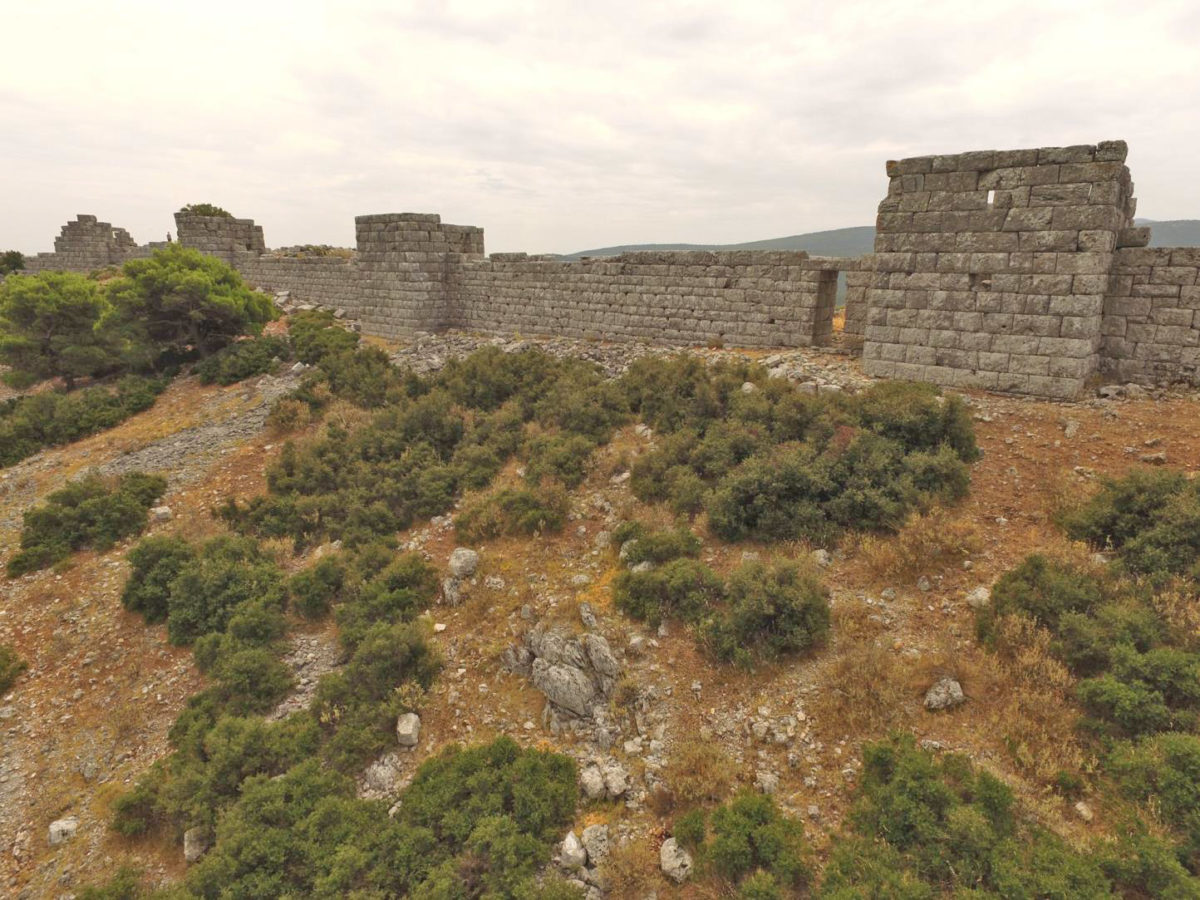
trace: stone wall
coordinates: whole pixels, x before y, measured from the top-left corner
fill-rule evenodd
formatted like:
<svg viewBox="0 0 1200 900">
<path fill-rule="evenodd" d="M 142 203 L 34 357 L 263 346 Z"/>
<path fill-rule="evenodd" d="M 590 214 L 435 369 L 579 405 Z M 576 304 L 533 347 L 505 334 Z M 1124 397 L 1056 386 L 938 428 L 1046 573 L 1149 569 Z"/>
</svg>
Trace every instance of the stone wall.
<svg viewBox="0 0 1200 900">
<path fill-rule="evenodd" d="M 449 327 L 479 331 L 692 344 L 720 341 L 731 346 L 800 346 L 830 344 L 839 271 L 846 277 L 844 346 L 861 345 L 867 374 L 1061 398 L 1076 397 L 1093 378 L 1200 384 L 1200 249 L 1148 249 L 1149 229 L 1131 226 L 1136 206 L 1123 141 L 1087 145 L 918 157 L 887 163 L 888 195 L 879 205 L 875 253 L 852 259 L 812 257 L 802 252 L 651 252 L 576 261 L 516 254 L 485 255 L 482 229 L 444 224 L 437 215 L 405 213 L 357 217 L 356 250 L 351 257 L 290 256 L 266 251 L 262 230 L 252 220 L 175 215 L 181 243 L 228 260 L 259 288 L 290 293 L 293 300 L 342 308 L 372 334 L 393 338 Z M 124 230 L 84 215 L 63 227 L 53 252 L 28 259 L 29 269 L 63 268 L 87 271 L 149 254 L 157 245 L 137 246 Z"/>
<path fill-rule="evenodd" d="M 402 213 L 360 216 L 355 219 L 357 250 L 355 279 L 356 301 L 351 307 L 367 333 L 393 338 L 405 336 L 419 330 L 428 331 L 445 327 L 458 317 L 453 311 L 463 262 L 483 256 L 483 230 L 476 227 L 443 224 L 437 214 Z"/>
<path fill-rule="evenodd" d="M 120 265 L 128 259 L 149 255 L 150 247 L 140 248 L 125 229 L 117 228 L 106 222 L 100 222 L 95 215 L 82 214 L 61 228 L 60 235 L 54 239 L 54 251 L 26 258 L 25 271 L 32 273 L 48 270 L 63 270 L 88 272 L 111 265 Z"/>
<path fill-rule="evenodd" d="M 1056 397 L 1074 397 L 1098 368 L 1104 300 L 1119 238 L 1130 225 L 1135 207 L 1124 141 L 1096 145 L 919 157 L 888 163 L 889 191 L 878 211 L 874 277 L 868 291 L 863 368 L 870 374 Z"/>
<path fill-rule="evenodd" d="M 240 253 L 261 254 L 266 250 L 262 227 L 256 225 L 252 219 L 212 216 L 202 216 L 178 212 L 174 215 L 178 239 L 183 245 L 223 259 L 232 264 Z"/>
<path fill-rule="evenodd" d="M 457 300 L 452 306 L 451 325 L 468 330 L 618 340 L 636 339 L 686 344 L 720 341 L 731 346 L 796 346 L 829 341 L 837 274 L 832 261 L 809 258 L 805 252 L 642 252 L 571 262 L 519 254 L 493 254 L 488 260 L 468 261 L 462 268 Z"/>
<path fill-rule="evenodd" d="M 1200 384 L 1200 248 L 1156 248 L 1140 247 L 1117 250 L 1105 304 L 1101 353 L 1101 372 L 1115 380 L 1145 383 L 1180 383 Z"/>
</svg>

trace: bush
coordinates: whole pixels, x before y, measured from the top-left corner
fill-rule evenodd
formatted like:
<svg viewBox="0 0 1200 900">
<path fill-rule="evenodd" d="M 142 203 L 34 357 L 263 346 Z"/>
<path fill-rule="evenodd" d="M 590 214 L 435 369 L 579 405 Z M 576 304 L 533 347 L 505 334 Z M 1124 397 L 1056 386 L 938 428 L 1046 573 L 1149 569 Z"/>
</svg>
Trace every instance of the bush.
<svg viewBox="0 0 1200 900">
<path fill-rule="evenodd" d="M 50 391 L 11 399 L 0 404 L 0 466 L 12 465 L 46 447 L 65 444 L 118 424 L 133 415 L 153 406 L 156 398 L 166 387 L 168 379 L 128 376 L 118 381 L 114 388 L 99 386 L 86 388 L 69 393 Z"/>
<path fill-rule="evenodd" d="M 243 334 L 255 334 L 276 315 L 271 301 L 264 295 L 250 289 L 235 270 L 221 260 L 175 243 L 156 251 L 150 258 L 129 260 L 123 267 L 123 276 L 107 285 L 108 294 L 115 310 L 115 323 L 143 349 L 146 363 L 155 364 L 166 358 L 186 358 L 188 354 L 206 355 L 221 348 Z"/>
<path fill-rule="evenodd" d="M 331 312 L 322 310 L 300 311 L 291 317 L 289 324 L 289 338 L 298 360 L 310 365 L 319 364 L 324 358 L 355 350 L 359 344 L 359 335 L 340 326 Z"/>
<path fill-rule="evenodd" d="M 756 561 L 741 565 L 730 580 L 725 593 L 725 607 L 705 623 L 701 634 L 710 652 L 723 661 L 734 661 L 747 666 L 757 657 L 772 660 L 784 655 L 807 651 L 824 641 L 830 626 L 828 591 L 814 574 L 801 571 L 796 564 L 784 564 L 768 567 Z"/>
<path fill-rule="evenodd" d="M 169 586 L 167 625 L 168 637 L 173 644 L 185 645 L 206 634 L 224 631 L 232 618 L 245 604 L 256 603 L 279 609 L 284 607 L 285 591 L 282 574 L 277 566 L 265 556 L 254 542 L 246 539 L 221 536 L 210 540 L 194 557 L 183 564 Z"/>
<path fill-rule="evenodd" d="M 961 400 L 944 397 L 932 386 L 889 383 L 874 386 L 857 397 L 805 397 L 794 387 L 749 366 L 705 366 L 696 360 L 654 361 L 636 363 L 622 379 L 631 407 L 662 433 L 657 447 L 633 463 L 631 485 L 636 497 L 646 502 L 669 501 L 674 512 L 691 515 L 706 507 L 713 532 L 724 540 L 830 540 L 844 530 L 895 531 L 913 509 L 922 510 L 935 502 L 952 503 L 965 495 L 969 482 L 968 464 L 979 458 L 968 413 Z M 741 389 L 747 381 L 755 390 Z"/>
<path fill-rule="evenodd" d="M 20 658 L 14 649 L 6 644 L 0 644 L 0 698 L 10 691 L 18 678 L 27 668 L 26 662 Z"/>
<path fill-rule="evenodd" d="M 209 203 L 194 203 L 183 206 L 179 211 L 180 214 L 206 217 L 233 218 L 232 214 L 220 207 Z"/>
<path fill-rule="evenodd" d="M 630 567 L 646 562 L 657 565 L 684 557 L 694 558 L 698 556 L 702 546 L 699 538 L 688 528 L 678 527 L 674 529 L 649 532 L 638 524 L 624 532 L 618 530 L 619 541 L 618 545 L 621 549 L 623 562 Z"/>
<path fill-rule="evenodd" d="M 331 606 L 341 598 L 346 578 L 346 568 L 340 559 L 335 556 L 326 556 L 319 560 L 310 568 L 294 575 L 288 582 L 288 592 L 292 599 L 292 606 L 305 618 L 318 619 L 327 614 Z"/>
<path fill-rule="evenodd" d="M 122 604 L 128 610 L 142 615 L 149 624 L 164 622 L 168 617 L 170 605 L 171 585 L 185 565 L 194 560 L 195 551 L 184 539 L 174 536 L 153 536 L 144 539 L 129 552 L 128 559 L 131 565 L 131 572 L 122 594 Z"/>
<path fill-rule="evenodd" d="M 353 782 L 310 761 L 293 768 L 280 779 L 256 776 L 246 780 L 240 799 L 217 824 L 215 848 L 187 874 L 187 887 L 197 896 L 321 896 L 522 897 L 545 896 L 534 887 L 533 877 L 549 858 L 553 841 L 571 819 L 576 799 L 574 763 L 567 757 L 519 748 L 507 737 L 470 749 L 450 748 L 420 766 L 393 819 L 387 815 L 388 804 L 355 800 Z"/>
<path fill-rule="evenodd" d="M 467 505 L 455 516 L 455 528 L 459 539 L 468 543 L 474 543 L 503 536 L 528 535 L 560 532 L 566 523 L 569 503 L 565 491 L 553 486 L 543 486 L 535 490 L 520 488 L 507 488 L 485 496 Z"/>
<path fill-rule="evenodd" d="M 1123 793 L 1136 800 L 1152 805 L 1159 817 L 1181 842 L 1181 855 L 1191 872 L 1200 872 L 1200 739 L 1191 734 L 1163 734 L 1134 744 L 1126 743 L 1119 746 L 1106 764 Z"/>
<path fill-rule="evenodd" d="M 8 250 L 0 254 L 0 276 L 6 276 L 25 269 L 25 259 L 21 251 L 13 250 Z"/>
<path fill-rule="evenodd" d="M 76 273 L 55 271 L 26 276 L 10 276 L 0 284 L 0 362 L 12 367 L 5 380 L 22 387 L 47 378 L 62 376 L 69 391 L 76 379 L 116 370 L 120 363 L 120 344 L 110 329 L 104 327 L 112 308 L 95 280 Z"/>
<path fill-rule="evenodd" d="M 1069 614 L 1089 614 L 1105 600 L 1105 590 L 1095 577 L 1072 564 L 1037 554 L 1028 557 L 1015 569 L 1004 574 L 992 588 L 992 603 L 981 619 L 986 630 L 997 616 L 1016 613 L 1027 615 L 1053 631 L 1057 628 L 1061 618 Z"/>
<path fill-rule="evenodd" d="M 1200 549 L 1200 486 L 1176 471 L 1136 470 L 1123 478 L 1105 480 L 1099 493 L 1061 518 L 1068 535 L 1098 548 L 1115 550 L 1124 568 L 1135 575 L 1148 576 L 1152 583 L 1161 586 L 1173 577 L 1186 576 L 1193 582 L 1200 579 L 1200 568 L 1196 562 Z"/>
<path fill-rule="evenodd" d="M 194 370 L 203 384 L 229 385 L 250 377 L 274 371 L 279 362 L 289 359 L 291 353 L 288 341 L 277 337 L 258 337 L 232 343 L 197 364 Z"/>
<path fill-rule="evenodd" d="M 539 435 L 528 442 L 525 449 L 527 461 L 525 478 L 533 485 L 537 485 L 544 479 L 560 482 L 568 488 L 577 487 L 584 479 L 587 473 L 587 465 L 595 446 L 591 439 L 580 435 Z"/>
<path fill-rule="evenodd" d="M 850 834 L 836 842 L 819 896 L 846 899 L 865 896 L 926 897 L 945 896 L 1010 897 L 1117 898 L 1112 885 L 1092 855 L 1074 851 L 1050 833 L 1019 821 L 1011 790 L 992 775 L 974 769 L 966 758 L 951 753 L 937 757 L 916 748 L 913 737 L 906 734 L 863 748 L 864 768 L 858 797 L 849 817 Z"/>
<path fill-rule="evenodd" d="M 148 509 L 166 491 L 166 479 L 134 471 L 115 480 L 92 475 L 74 482 L 48 496 L 46 503 L 25 512 L 19 553 L 8 562 L 8 575 L 12 577 L 52 565 L 66 558 L 74 551 L 88 547 L 103 551 L 112 547 L 117 541 L 140 532 L 146 526 Z"/>
<path fill-rule="evenodd" d="M 727 804 L 714 810 L 709 820 L 710 839 L 697 848 L 702 864 L 710 866 L 722 877 L 734 883 L 742 882 L 741 897 L 783 897 L 782 891 L 792 892 L 803 887 L 811 880 L 812 872 L 801 823 L 782 815 L 772 798 L 761 794 L 742 793 Z"/>
<path fill-rule="evenodd" d="M 622 571 L 613 582 L 613 597 L 616 607 L 636 619 L 645 620 L 656 627 L 665 618 L 679 618 L 687 622 L 697 622 L 711 610 L 724 596 L 724 586 L 719 576 L 699 561 L 682 557 L 642 572 Z"/>
</svg>

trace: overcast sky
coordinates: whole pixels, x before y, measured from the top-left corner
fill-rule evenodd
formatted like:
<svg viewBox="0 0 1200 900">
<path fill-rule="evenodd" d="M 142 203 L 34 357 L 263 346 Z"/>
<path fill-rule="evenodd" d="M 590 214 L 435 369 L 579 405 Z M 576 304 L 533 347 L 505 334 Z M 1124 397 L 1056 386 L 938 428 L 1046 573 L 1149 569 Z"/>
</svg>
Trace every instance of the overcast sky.
<svg viewBox="0 0 1200 900">
<path fill-rule="evenodd" d="M 76 2 L 8 2 L 0 19 L 0 249 L 49 250 L 61 224 L 82 211 L 128 229 L 139 242 L 164 239 L 174 210 L 189 202 L 213 202 L 264 226 L 268 247 L 310 242 L 353 246 L 355 213 L 438 212 L 446 222 L 485 226 L 488 251 L 561 252 L 633 242 L 737 242 L 874 222 L 875 205 L 886 190 L 885 159 L 928 153 L 1128 140 L 1141 217 L 1200 218 L 1200 4 L 1197 0 L 874 2 L 437 2 Z"/>
</svg>

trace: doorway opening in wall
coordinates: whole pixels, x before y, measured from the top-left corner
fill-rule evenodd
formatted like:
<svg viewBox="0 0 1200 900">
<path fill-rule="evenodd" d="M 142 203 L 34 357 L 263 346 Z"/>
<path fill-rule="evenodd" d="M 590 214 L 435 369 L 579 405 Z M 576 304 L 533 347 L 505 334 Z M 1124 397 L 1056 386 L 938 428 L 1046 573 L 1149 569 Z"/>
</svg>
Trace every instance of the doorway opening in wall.
<svg viewBox="0 0 1200 900">
<path fill-rule="evenodd" d="M 838 300 L 839 274 L 835 269 L 820 270 L 812 324 L 812 346 L 829 346 L 833 340 L 835 314 Z"/>
<path fill-rule="evenodd" d="M 835 335 L 843 333 L 845 328 L 846 316 L 847 277 L 845 272 L 837 271 L 836 288 L 835 310 L 832 322 L 832 330 Z"/>
</svg>

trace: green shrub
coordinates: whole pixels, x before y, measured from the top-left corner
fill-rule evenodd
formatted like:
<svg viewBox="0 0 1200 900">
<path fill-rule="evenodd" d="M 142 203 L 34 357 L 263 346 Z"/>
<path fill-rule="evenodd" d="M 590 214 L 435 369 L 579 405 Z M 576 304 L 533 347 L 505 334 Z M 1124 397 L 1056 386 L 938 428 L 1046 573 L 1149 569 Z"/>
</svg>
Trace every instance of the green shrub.
<svg viewBox="0 0 1200 900">
<path fill-rule="evenodd" d="M 697 557 L 701 549 L 701 540 L 689 529 L 680 526 L 674 529 L 649 532 L 639 527 L 636 534 L 628 534 L 618 531 L 623 563 L 631 567 L 644 562 L 660 564 L 684 557 Z"/>
<path fill-rule="evenodd" d="M 282 574 L 277 566 L 264 556 L 253 541 L 223 536 L 209 541 L 194 557 L 183 564 L 170 584 L 167 623 L 168 637 L 172 643 L 185 645 L 206 634 L 224 631 L 232 618 L 245 603 L 260 603 L 280 609 L 284 606 L 285 590 Z"/>
<path fill-rule="evenodd" d="M 327 614 L 331 606 L 340 600 L 346 579 L 346 567 L 337 556 L 324 556 L 311 567 L 294 575 L 288 582 L 288 590 L 294 609 L 307 619 L 318 619 Z"/>
<path fill-rule="evenodd" d="M 122 604 L 128 610 L 142 615 L 148 623 L 153 624 L 166 621 L 170 608 L 171 585 L 185 565 L 194 560 L 195 553 L 190 544 L 180 537 L 163 535 L 145 538 L 128 553 L 131 571 L 122 594 Z"/>
<path fill-rule="evenodd" d="M 131 260 L 125 263 L 122 276 L 107 285 L 106 289 L 114 310 L 115 325 L 142 349 L 145 364 L 160 364 L 166 358 L 185 358 L 190 354 L 206 355 L 219 349 L 243 334 L 255 334 L 276 315 L 271 301 L 264 295 L 249 288 L 237 271 L 221 260 L 175 243 L 156 251 L 148 258 Z"/>
<path fill-rule="evenodd" d="M 48 496 L 46 502 L 25 513 L 19 553 L 8 562 L 8 575 L 12 577 L 52 565 L 68 557 L 72 552 L 88 547 L 103 551 L 112 547 L 117 541 L 140 532 L 146 526 L 148 510 L 166 490 L 166 479 L 134 471 L 113 480 L 91 475 L 74 482 Z"/>
<path fill-rule="evenodd" d="M 1082 681 L 1077 688 L 1079 699 L 1087 711 L 1122 734 L 1134 736 L 1168 730 L 1194 728 L 1200 703 L 1200 656 L 1174 648 L 1160 647 L 1142 653 L 1127 645 L 1118 645 L 1113 651 L 1111 668 L 1102 675 Z"/>
<path fill-rule="evenodd" d="M 1105 600 L 1105 592 L 1100 582 L 1091 574 L 1071 564 L 1038 554 L 1033 554 L 1025 559 L 1017 568 L 1004 574 L 992 588 L 992 603 L 982 620 L 987 627 L 998 616 L 1017 613 L 1027 615 L 1053 631 L 1057 628 L 1062 617 L 1069 614 L 1089 614 Z"/>
<path fill-rule="evenodd" d="M 8 250 L 0 254 L 0 276 L 6 276 L 25 269 L 25 259 L 22 252 L 15 250 Z"/>
<path fill-rule="evenodd" d="M 1086 503 L 1063 516 L 1062 524 L 1069 537 L 1087 542 L 1097 549 L 1121 549 L 1129 541 L 1155 525 L 1168 503 L 1185 489 L 1187 482 L 1182 473 L 1160 469 L 1133 470 L 1121 479 L 1106 478 L 1101 481 L 1101 490 Z"/>
<path fill-rule="evenodd" d="M 918 748 L 909 734 L 864 747 L 864 769 L 858 796 L 849 818 L 850 833 L 836 842 L 819 894 L 824 898 L 850 898 L 872 896 L 931 898 L 940 896 L 1101 898 L 1118 896 L 1093 855 L 1074 851 L 1049 832 L 1023 823 L 1017 814 L 1012 792 L 994 776 L 973 768 L 967 758 L 953 754 L 935 756 Z"/>
<path fill-rule="evenodd" d="M 1106 764 L 1123 793 L 1136 800 L 1152 805 L 1161 819 L 1181 842 L 1180 854 L 1192 873 L 1200 872 L 1200 739 L 1191 734 L 1163 734 L 1139 742 L 1119 745 Z"/>
<path fill-rule="evenodd" d="M 298 312 L 291 317 L 289 324 L 289 338 L 298 360 L 307 364 L 315 365 L 325 358 L 355 350 L 359 343 L 359 335 L 340 326 L 331 312 L 314 310 Z"/>
<path fill-rule="evenodd" d="M 16 652 L 12 647 L 6 644 L 0 644 L 0 698 L 10 691 L 18 678 L 27 668 L 27 664 Z"/>
<path fill-rule="evenodd" d="M 537 485 L 544 479 L 560 482 L 568 488 L 575 488 L 586 478 L 588 462 L 595 447 L 592 439 L 579 435 L 547 435 L 543 434 L 529 440 L 525 449 L 527 461 L 525 478 L 533 485 Z"/>
<path fill-rule="evenodd" d="M 104 885 L 94 886 L 86 886 L 74 895 L 77 900 L 143 900 L 150 897 L 150 891 L 144 886 L 142 874 L 139 870 L 124 865 Z"/>
<path fill-rule="evenodd" d="M 535 490 L 520 488 L 507 488 L 482 497 L 465 507 L 455 516 L 455 526 L 458 537 L 465 542 L 474 543 L 502 536 L 527 535 L 560 532 L 566 523 L 569 503 L 568 497 L 564 491 L 553 486 L 543 486 Z"/>
<path fill-rule="evenodd" d="M 771 797 L 759 794 L 743 793 L 712 812 L 710 820 L 711 839 L 697 847 L 701 860 L 724 878 L 734 883 L 742 882 L 742 896 L 753 897 L 783 896 L 781 889 L 790 893 L 807 885 L 813 876 L 801 823 L 782 814 Z"/>
<path fill-rule="evenodd" d="M 151 379 L 129 375 L 117 382 L 114 388 L 98 386 L 81 389 L 68 393 L 49 391 L 10 399 L 0 404 L 0 466 L 12 465 L 46 447 L 65 444 L 118 424 L 133 415 L 151 407 L 168 382 L 165 378 Z"/>
<path fill-rule="evenodd" d="M 717 574 L 700 562 L 689 558 L 679 558 L 642 572 L 622 571 L 613 582 L 613 597 L 616 607 L 634 618 L 644 620 L 656 626 L 665 618 L 678 618 L 688 622 L 697 622 L 711 610 L 724 596 L 724 585 Z"/>
<path fill-rule="evenodd" d="M 704 844 L 707 834 L 707 812 L 701 808 L 695 808 L 678 817 L 675 821 L 672 828 L 672 835 L 681 846 L 693 851 L 697 850 Z"/>
<path fill-rule="evenodd" d="M 235 342 L 219 350 L 196 365 L 194 370 L 203 384 L 229 385 L 250 377 L 274 371 L 278 362 L 288 360 L 291 352 L 288 342 L 282 338 L 268 336 L 249 339 Z"/>
<path fill-rule="evenodd" d="M 84 275 L 60 271 L 48 271 L 32 275 L 7 277 L 0 285 L 0 362 L 11 367 L 4 379 L 20 388 L 44 379 L 62 376 L 69 391 L 76 379 L 115 371 L 120 365 L 121 343 L 107 324 L 112 309 L 98 282 Z"/>
<path fill-rule="evenodd" d="M 183 206 L 179 211 L 180 214 L 206 217 L 233 218 L 232 214 L 220 207 L 210 203 L 194 203 Z"/>
<path fill-rule="evenodd" d="M 548 895 L 534 887 L 535 873 L 548 861 L 554 840 L 570 820 L 576 803 L 575 766 L 568 757 L 520 748 L 504 737 L 491 744 L 467 749 L 451 748 L 423 763 L 404 793 L 395 817 L 388 818 L 388 803 L 354 800 L 352 780 L 309 761 L 293 768 L 281 778 L 251 777 L 244 784 L 241 798 L 217 824 L 215 847 L 188 873 L 186 886 L 196 896 L 328 896 L 499 897 L 572 896 L 557 884 Z"/>
<path fill-rule="evenodd" d="M 791 563 L 768 567 L 756 561 L 744 564 L 733 574 L 726 588 L 724 607 L 705 622 L 701 632 L 708 649 L 719 659 L 749 666 L 755 657 L 773 660 L 784 655 L 807 651 L 824 641 L 830 626 L 828 591 L 816 576 Z"/>
</svg>

